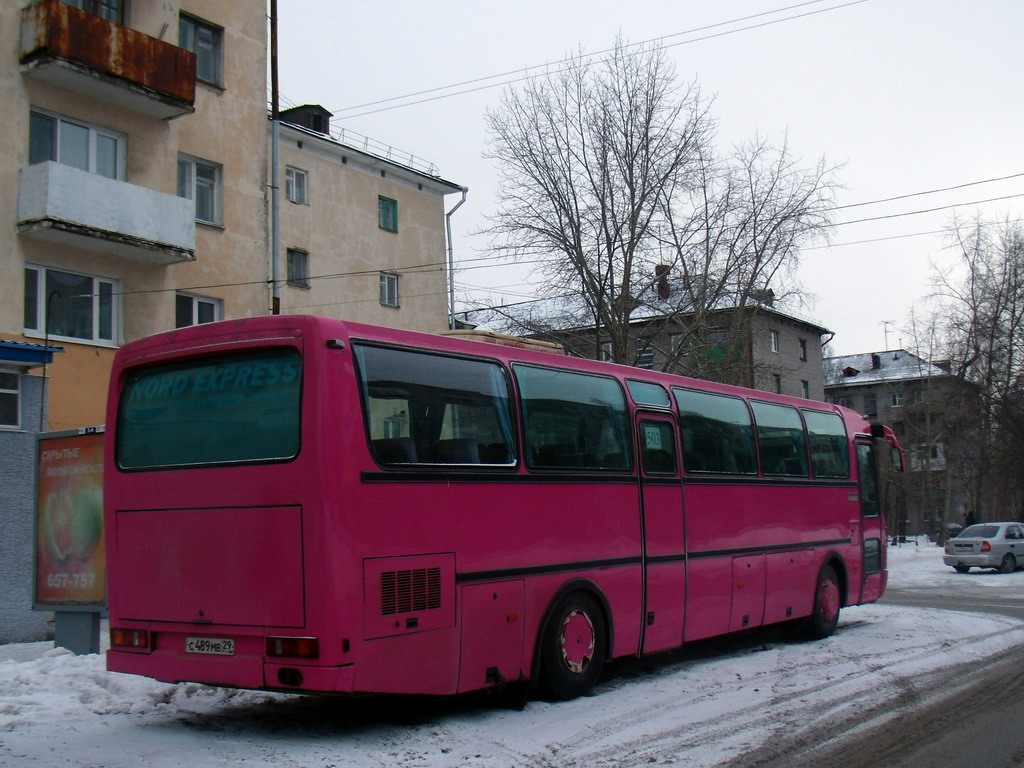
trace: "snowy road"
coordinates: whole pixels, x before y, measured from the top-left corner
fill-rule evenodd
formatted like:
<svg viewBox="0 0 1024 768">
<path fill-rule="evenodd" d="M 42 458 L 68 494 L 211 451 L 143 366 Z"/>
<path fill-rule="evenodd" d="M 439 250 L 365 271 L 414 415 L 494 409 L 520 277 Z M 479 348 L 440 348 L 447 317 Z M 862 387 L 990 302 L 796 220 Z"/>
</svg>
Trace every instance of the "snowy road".
<svg viewBox="0 0 1024 768">
<path fill-rule="evenodd" d="M 691 645 L 684 652 L 653 662 L 617 665 L 592 696 L 566 703 L 530 702 L 522 712 L 493 708 L 473 697 L 445 701 L 396 699 L 354 701 L 229 691 L 193 685 L 173 686 L 105 672 L 101 656 L 76 657 L 43 644 L 0 646 L 0 738 L 0 765 L 15 768 L 89 767 L 101 768 L 215 766 L 230 768 L 335 768 L 378 765 L 434 768 L 531 766 L 557 768 L 618 766 L 747 764 L 747 756 L 771 754 L 773 745 L 799 743 L 826 744 L 833 735 L 924 706 L 941 679 L 957 676 L 955 671 L 1024 641 L 1024 623 L 1014 618 L 885 605 L 845 609 L 838 634 L 818 643 L 793 642 L 781 631 L 750 633 L 739 638 Z M 895 586 L 953 594 L 1024 594 L 1024 574 L 957 574 L 942 565 L 939 548 L 910 546 L 891 551 L 891 582 Z"/>
</svg>

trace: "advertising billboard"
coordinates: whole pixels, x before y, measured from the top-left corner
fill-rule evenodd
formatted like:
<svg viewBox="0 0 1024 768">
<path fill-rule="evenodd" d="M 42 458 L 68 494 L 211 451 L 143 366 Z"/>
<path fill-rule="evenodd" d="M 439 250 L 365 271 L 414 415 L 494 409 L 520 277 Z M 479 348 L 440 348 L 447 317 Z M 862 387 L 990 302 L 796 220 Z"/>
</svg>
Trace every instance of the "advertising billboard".
<svg viewBox="0 0 1024 768">
<path fill-rule="evenodd" d="M 73 431 L 40 434 L 38 439 L 35 523 L 35 555 L 34 608 L 46 610 L 82 610 L 102 608 L 105 604 L 106 582 L 106 558 L 103 531 L 102 479 L 103 475 L 103 427 Z"/>
</svg>

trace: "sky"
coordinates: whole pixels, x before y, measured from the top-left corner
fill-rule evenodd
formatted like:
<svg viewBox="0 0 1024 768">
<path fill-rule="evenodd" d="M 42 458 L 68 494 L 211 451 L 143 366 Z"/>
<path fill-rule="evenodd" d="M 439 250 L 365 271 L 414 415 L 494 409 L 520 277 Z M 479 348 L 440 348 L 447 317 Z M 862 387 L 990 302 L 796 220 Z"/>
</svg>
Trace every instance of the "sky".
<svg viewBox="0 0 1024 768">
<path fill-rule="evenodd" d="M 581 50 L 595 55 L 612 47 L 618 35 L 628 44 L 661 40 L 681 82 L 695 82 L 712 103 L 720 152 L 760 135 L 778 146 L 785 142 L 807 168 L 822 158 L 841 169 L 831 245 L 803 251 L 797 278 L 814 301 L 791 311 L 832 330 L 831 354 L 851 354 L 913 346 L 913 316 L 922 317 L 935 270 L 955 268 L 956 258 L 945 231 L 954 219 L 1018 220 L 1024 207 L 1024 159 L 1020 151 L 1024 104 L 1017 92 L 1024 75 L 1018 35 L 1024 27 L 1024 4 L 1016 0 L 685 0 L 584 0 L 495 2 L 448 0 L 444 3 L 289 0 L 279 4 L 279 67 L 282 107 L 317 102 L 334 113 L 331 129 L 370 139 L 436 166 L 441 177 L 470 189 L 466 202 L 452 217 L 457 310 L 467 301 L 494 305 L 531 299 L 537 278 L 527 267 L 489 259 L 486 236 L 477 234 L 495 208 L 497 176 L 493 162 L 483 157 L 488 141 L 484 114 L 499 107 L 503 87 Z M 454 194 L 445 201 L 449 211 L 460 199 Z"/>
<path fill-rule="evenodd" d="M 100 766 L 112 768 L 354 768 L 374 765 L 416 768 L 506 768 L 511 765 L 616 766 L 624 768 L 669 764 L 708 768 L 793 735 L 795 724 L 812 738 L 839 720 L 871 725 L 880 712 L 887 719 L 928 703 L 934 694 L 949 695 L 950 681 L 964 677 L 957 665 L 974 665 L 1024 641 L 1024 628 L 1014 618 L 887 605 L 883 603 L 843 609 L 837 633 L 813 644 L 766 638 L 717 645 L 622 672 L 599 683 L 593 695 L 566 702 L 530 701 L 522 712 L 484 706 L 478 699 L 334 699 L 212 688 L 191 683 L 170 685 L 135 676 L 106 672 L 102 655 L 75 656 L 46 642 L 0 645 L 0 765 L 22 768 Z M 1009 575 L 975 571 L 964 576 L 943 565 L 940 547 L 925 543 L 889 549 L 890 585 L 978 596 L 1021 589 L 1024 571 Z"/>
</svg>

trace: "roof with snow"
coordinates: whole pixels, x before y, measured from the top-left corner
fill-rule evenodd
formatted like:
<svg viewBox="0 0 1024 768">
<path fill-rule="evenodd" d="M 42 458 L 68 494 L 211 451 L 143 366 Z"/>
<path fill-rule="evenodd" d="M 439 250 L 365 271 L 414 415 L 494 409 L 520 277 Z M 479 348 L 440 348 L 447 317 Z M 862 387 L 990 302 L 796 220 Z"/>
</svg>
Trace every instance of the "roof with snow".
<svg viewBox="0 0 1024 768">
<path fill-rule="evenodd" d="M 925 360 L 905 350 L 901 349 L 851 355 L 830 357 L 823 360 L 825 387 L 852 386 L 866 385 L 894 381 L 902 381 L 950 375 L 948 371 L 940 366 Z"/>
</svg>

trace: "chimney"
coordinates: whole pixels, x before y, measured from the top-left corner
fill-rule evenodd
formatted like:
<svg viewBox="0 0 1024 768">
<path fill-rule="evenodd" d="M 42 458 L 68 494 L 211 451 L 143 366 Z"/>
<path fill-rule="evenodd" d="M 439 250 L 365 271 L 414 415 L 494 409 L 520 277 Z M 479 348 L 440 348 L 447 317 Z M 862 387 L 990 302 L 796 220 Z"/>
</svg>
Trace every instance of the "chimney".
<svg viewBox="0 0 1024 768">
<path fill-rule="evenodd" d="M 281 111 L 280 116 L 282 121 L 326 135 L 330 134 L 330 119 L 334 115 L 320 105 L 304 105 Z"/>
<path fill-rule="evenodd" d="M 659 299 L 664 301 L 668 299 L 670 295 L 670 287 L 668 279 L 668 274 L 670 269 L 669 265 L 660 264 L 655 266 L 655 273 L 657 280 L 657 294 Z"/>
<path fill-rule="evenodd" d="M 880 355 L 872 352 L 871 358 L 872 370 L 876 370 L 880 369 L 881 365 L 881 360 Z"/>
</svg>

